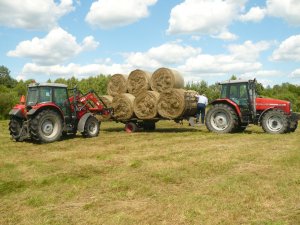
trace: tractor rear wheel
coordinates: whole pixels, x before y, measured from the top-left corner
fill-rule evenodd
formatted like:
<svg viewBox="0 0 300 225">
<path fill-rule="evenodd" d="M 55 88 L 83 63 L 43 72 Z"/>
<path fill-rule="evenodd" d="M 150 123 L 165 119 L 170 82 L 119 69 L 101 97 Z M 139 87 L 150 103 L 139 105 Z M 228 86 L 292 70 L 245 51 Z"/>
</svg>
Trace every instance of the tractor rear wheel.
<svg viewBox="0 0 300 225">
<path fill-rule="evenodd" d="M 61 138 L 62 134 L 62 120 L 60 115 L 56 112 L 48 109 L 49 110 L 44 110 L 40 112 L 31 119 L 30 124 L 30 135 L 32 139 L 38 142 L 47 143 L 53 142 L 58 140 Z"/>
<path fill-rule="evenodd" d="M 217 104 L 212 106 L 208 112 L 206 117 L 206 121 L 205 121 L 207 129 L 212 132 L 219 133 L 229 133 L 234 132 L 238 124 L 238 118 L 236 113 L 229 105 L 223 104 Z"/>
<path fill-rule="evenodd" d="M 85 124 L 84 129 L 83 136 L 89 138 L 98 136 L 100 131 L 100 123 L 94 116 L 90 116 L 87 120 Z"/>
<path fill-rule="evenodd" d="M 22 120 L 20 118 L 16 117 L 11 117 L 9 124 L 9 128 L 10 134 L 15 141 L 21 141 L 22 122 Z"/>
<path fill-rule="evenodd" d="M 263 117 L 262 122 L 262 127 L 265 132 L 275 134 L 279 134 L 286 133 L 288 130 L 288 119 L 287 117 L 282 110 L 278 109 L 274 109 L 267 112 L 266 113 Z"/>
</svg>

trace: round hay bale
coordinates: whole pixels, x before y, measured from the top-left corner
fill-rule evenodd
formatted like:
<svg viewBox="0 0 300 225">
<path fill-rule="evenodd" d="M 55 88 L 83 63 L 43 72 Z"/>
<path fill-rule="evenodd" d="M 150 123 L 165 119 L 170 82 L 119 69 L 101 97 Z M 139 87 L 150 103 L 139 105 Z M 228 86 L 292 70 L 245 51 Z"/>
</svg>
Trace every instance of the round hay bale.
<svg viewBox="0 0 300 225">
<path fill-rule="evenodd" d="M 129 75 L 127 81 L 127 85 L 128 93 L 135 95 L 133 96 L 138 96 L 140 92 L 146 91 L 150 89 L 150 85 L 151 73 L 149 72 L 137 69 L 137 70 L 132 71 Z"/>
<path fill-rule="evenodd" d="M 107 93 L 112 96 L 115 96 L 119 94 L 126 93 L 127 91 L 127 76 L 122 74 L 114 74 L 109 81 L 107 87 Z"/>
<path fill-rule="evenodd" d="M 158 107 L 158 112 L 162 117 L 170 119 L 177 119 L 179 118 L 191 116 L 196 114 L 197 108 L 197 99 L 195 95 L 198 93 L 194 91 L 189 91 L 182 89 L 172 89 L 168 92 L 161 93 L 158 102 L 157 109 Z"/>
<path fill-rule="evenodd" d="M 112 106 L 114 110 L 114 117 L 118 120 L 127 120 L 133 117 L 134 115 L 133 105 L 135 97 L 131 94 L 127 93 L 122 93 L 124 94 L 120 94 L 114 97 L 112 102 Z"/>
<path fill-rule="evenodd" d="M 184 80 L 183 78 L 178 71 L 173 70 L 166 68 L 158 68 L 153 74 L 150 81 L 151 89 L 160 93 L 165 92 L 171 91 L 171 89 L 175 88 L 179 89 L 184 87 Z"/>
<path fill-rule="evenodd" d="M 154 91 L 143 91 L 135 98 L 134 103 L 134 112 L 136 116 L 140 119 L 152 119 L 156 117 L 157 117 L 158 112 L 157 107 L 157 105 L 159 97 L 159 93 Z"/>
<path fill-rule="evenodd" d="M 111 108 L 112 106 L 113 97 L 109 95 L 102 95 L 104 96 L 100 96 L 100 99 L 105 103 L 106 107 Z M 106 121 L 110 119 L 111 118 L 111 114 L 107 114 L 109 115 L 96 115 L 97 119 L 100 121 Z"/>
</svg>

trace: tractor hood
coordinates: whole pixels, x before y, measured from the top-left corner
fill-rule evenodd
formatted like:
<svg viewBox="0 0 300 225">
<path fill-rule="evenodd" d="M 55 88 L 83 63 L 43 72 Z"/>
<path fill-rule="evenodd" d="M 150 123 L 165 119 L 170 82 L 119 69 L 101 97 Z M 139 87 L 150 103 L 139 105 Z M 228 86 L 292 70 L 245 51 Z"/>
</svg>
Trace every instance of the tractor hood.
<svg viewBox="0 0 300 225">
<path fill-rule="evenodd" d="M 291 109 L 291 106 L 289 101 L 275 99 L 269 98 L 256 98 L 256 109 L 259 111 L 263 111 L 270 108 L 279 108 L 283 110 L 284 112 L 289 113 L 290 113 Z"/>
</svg>

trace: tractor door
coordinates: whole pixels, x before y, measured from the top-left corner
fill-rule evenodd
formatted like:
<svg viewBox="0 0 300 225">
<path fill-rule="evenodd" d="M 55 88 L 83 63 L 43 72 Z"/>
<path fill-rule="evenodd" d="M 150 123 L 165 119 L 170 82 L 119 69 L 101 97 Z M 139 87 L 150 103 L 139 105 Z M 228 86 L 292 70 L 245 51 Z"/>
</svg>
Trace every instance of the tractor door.
<svg viewBox="0 0 300 225">
<path fill-rule="evenodd" d="M 66 88 L 59 87 L 55 87 L 54 90 L 54 101 L 53 101 L 62 111 L 64 115 L 65 120 L 67 124 L 71 123 L 72 119 L 71 109 L 69 100 L 67 90 Z"/>
<path fill-rule="evenodd" d="M 227 96 L 239 106 L 242 115 L 241 122 L 243 123 L 247 123 L 251 122 L 253 117 L 252 112 L 252 106 L 249 93 L 248 84 L 249 83 L 234 83 L 229 85 L 229 89 L 227 93 Z"/>
</svg>

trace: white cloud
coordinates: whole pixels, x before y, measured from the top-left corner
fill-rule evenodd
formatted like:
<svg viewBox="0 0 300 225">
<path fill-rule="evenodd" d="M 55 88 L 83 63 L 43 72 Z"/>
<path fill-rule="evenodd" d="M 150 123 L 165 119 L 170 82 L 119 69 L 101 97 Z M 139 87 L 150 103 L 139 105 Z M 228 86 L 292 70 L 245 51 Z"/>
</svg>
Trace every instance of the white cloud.
<svg viewBox="0 0 300 225">
<path fill-rule="evenodd" d="M 96 27 L 104 28 L 108 28 L 127 25 L 135 22 L 139 20 L 148 16 L 149 14 L 148 7 L 154 5 L 158 0 L 98 0 L 91 5 L 90 10 L 87 15 L 85 19 L 88 23 Z"/>
<path fill-rule="evenodd" d="M 127 58 L 127 63 L 137 67 L 147 67 L 148 69 L 153 68 L 157 68 L 163 66 L 169 66 L 182 63 L 188 58 L 196 55 L 200 53 L 201 49 L 188 46 L 183 46 L 177 43 L 168 43 L 155 47 L 151 48 L 146 52 L 135 52 L 126 54 Z"/>
<path fill-rule="evenodd" d="M 194 33 L 204 35 L 217 35 L 223 32 L 231 23 L 231 22 L 237 18 L 239 13 L 244 6 L 245 0 L 185 0 L 185 1 L 176 6 L 172 9 L 169 21 L 169 27 L 167 31 L 170 34 L 185 34 L 189 33 L 192 34 Z"/>
<path fill-rule="evenodd" d="M 48 29 L 56 26 L 58 19 L 64 15 L 68 13 L 74 9 L 72 0 L 61 0 L 59 4 L 57 1 L 51 0 L 12 0 L 0 0 L 0 25 L 11 27 L 21 28 L 28 29 Z"/>
<path fill-rule="evenodd" d="M 262 20 L 265 16 L 267 12 L 268 11 L 264 8 L 257 7 L 253 7 L 245 14 L 241 15 L 239 19 L 244 22 L 248 22 L 250 21 L 254 22 L 258 22 Z"/>
<path fill-rule="evenodd" d="M 225 41 L 232 41 L 238 39 L 238 36 L 230 32 L 225 30 L 226 31 L 223 31 L 217 35 L 212 35 L 212 37 L 224 40 Z"/>
<path fill-rule="evenodd" d="M 299 79 L 300 79 L 300 68 L 295 70 L 289 75 L 290 78 Z"/>
<path fill-rule="evenodd" d="M 65 65 L 59 65 L 43 66 L 33 63 L 27 63 L 23 68 L 22 73 L 24 78 L 25 76 L 40 75 L 48 75 L 48 76 L 69 78 L 72 76 L 79 78 L 85 78 L 89 76 L 94 76 L 99 74 L 103 74 L 105 75 L 109 74 L 122 73 L 127 74 L 133 69 L 130 65 L 122 64 L 97 64 L 81 65 L 72 63 Z"/>
<path fill-rule="evenodd" d="M 300 35 L 295 35 L 291 36 L 282 42 L 279 46 L 273 53 L 271 57 L 272 60 L 279 61 L 291 60 L 294 61 L 300 61 Z"/>
<path fill-rule="evenodd" d="M 288 22 L 290 24 L 299 26 L 300 24 L 300 1 L 298 0 L 267 0 L 267 3 L 266 1 L 268 15 L 282 18 Z"/>
<path fill-rule="evenodd" d="M 56 64 L 61 63 L 77 55 L 83 51 L 94 49 L 100 44 L 93 39 L 95 37 L 89 36 L 84 39 L 82 44 L 78 44 L 75 37 L 67 32 L 61 28 L 54 28 L 43 38 L 36 37 L 31 40 L 23 41 L 18 44 L 15 50 L 12 50 L 7 53 L 8 56 L 15 57 L 19 57 L 30 58 L 35 63 L 42 65 L 52 65 Z"/>
<path fill-rule="evenodd" d="M 200 74 L 204 77 L 208 75 L 213 76 L 228 74 L 241 74 L 249 72 L 254 72 L 259 70 L 262 68 L 262 64 L 258 60 L 261 52 L 267 50 L 270 46 L 268 42 L 264 42 L 252 43 L 251 41 L 247 41 L 240 45 L 230 45 L 227 47 L 229 54 L 210 55 L 206 54 L 200 54 L 194 57 L 191 57 L 187 59 L 184 65 L 179 66 L 180 70 L 184 71 L 191 74 Z"/>
</svg>

